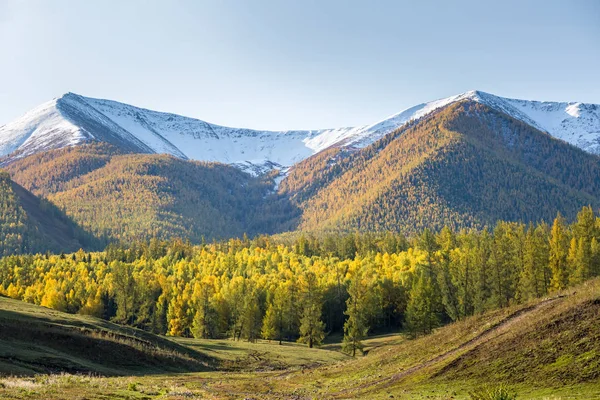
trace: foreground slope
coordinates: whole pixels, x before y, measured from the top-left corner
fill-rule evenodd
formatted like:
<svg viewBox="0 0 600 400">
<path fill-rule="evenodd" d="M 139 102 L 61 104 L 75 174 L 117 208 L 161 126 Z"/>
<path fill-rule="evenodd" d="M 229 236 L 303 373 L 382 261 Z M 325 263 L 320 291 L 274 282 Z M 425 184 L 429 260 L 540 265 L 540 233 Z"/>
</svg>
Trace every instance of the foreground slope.
<svg viewBox="0 0 600 400">
<path fill-rule="evenodd" d="M 99 373 L 105 375 L 146 374 L 171 372 L 200 371 L 210 369 L 211 358 L 164 338 L 132 328 L 125 327 L 92 317 L 73 315 L 6 298 L 0 296 L 0 375 L 32 375 L 38 373 L 68 372 L 73 373 Z"/>
<path fill-rule="evenodd" d="M 447 106 L 387 136 L 370 146 L 358 151 L 331 149 L 297 164 L 278 189 L 302 209 L 299 225 L 301 229 L 313 230 L 328 229 L 391 230 L 418 231 L 426 227 L 438 229 L 445 225 L 453 227 L 483 226 L 499 219 L 528 221 L 551 220 L 558 211 L 572 218 L 582 205 L 600 206 L 600 158 L 586 153 L 499 111 L 474 101 L 466 100 Z"/>
<path fill-rule="evenodd" d="M 123 375 L 141 375 L 215 370 L 234 371 L 277 370 L 322 365 L 348 359 L 346 355 L 336 351 L 308 349 L 302 344 L 286 343 L 282 346 L 274 346 L 272 342 L 259 340 L 254 343 L 224 339 L 218 340 L 206 340 L 187 338 L 164 337 L 90 316 L 71 314 L 0 296 L 0 376 L 20 375 L 25 376 L 43 373 L 69 373 L 73 374 L 94 373 L 106 376 Z"/>
</svg>

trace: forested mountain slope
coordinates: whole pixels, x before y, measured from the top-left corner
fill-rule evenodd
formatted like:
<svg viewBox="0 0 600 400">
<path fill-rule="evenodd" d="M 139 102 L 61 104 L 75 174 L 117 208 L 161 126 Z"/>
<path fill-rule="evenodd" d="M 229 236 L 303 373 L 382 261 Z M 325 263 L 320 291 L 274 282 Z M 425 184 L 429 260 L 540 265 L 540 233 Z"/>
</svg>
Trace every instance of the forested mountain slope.
<svg viewBox="0 0 600 400">
<path fill-rule="evenodd" d="M 57 208 L 47 201 L 35 196 L 11 180 L 9 174 L 4 171 L 0 171 L 0 255 L 20 253 L 53 251 L 55 252 L 74 251 L 82 247 L 93 247 L 96 243 L 92 237 L 84 232 Z"/>
<path fill-rule="evenodd" d="M 454 227 L 487 225 L 498 219 L 528 221 L 551 220 L 558 210 L 571 219 L 582 205 L 600 206 L 600 158 L 586 153 L 520 121 L 480 103 L 466 100 L 448 106 L 387 136 L 370 146 L 360 150 L 334 149 L 316 155 L 294 166 L 278 189 L 302 209 L 299 228 L 309 230 L 335 229 L 384 230 L 402 230 L 410 232 L 428 227 L 438 229 L 445 225 Z"/>
<path fill-rule="evenodd" d="M 198 243 L 204 238 L 208 239 L 274 232 L 281 225 L 280 220 L 298 214 L 286 200 L 271 194 L 272 184 L 266 177 L 256 178 L 228 165 L 217 163 L 207 163 L 183 160 L 169 155 L 127 154 L 110 145 L 96 143 L 89 145 L 55 150 L 26 157 L 7 166 L 14 179 L 37 194 L 43 195 L 63 209 L 86 229 L 106 241 L 157 238 L 182 237 Z"/>
</svg>

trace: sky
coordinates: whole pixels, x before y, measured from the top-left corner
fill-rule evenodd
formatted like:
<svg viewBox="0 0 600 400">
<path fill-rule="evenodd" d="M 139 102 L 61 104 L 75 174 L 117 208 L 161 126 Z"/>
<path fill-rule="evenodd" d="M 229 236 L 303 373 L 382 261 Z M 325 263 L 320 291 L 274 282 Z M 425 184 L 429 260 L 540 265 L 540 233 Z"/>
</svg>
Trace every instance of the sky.
<svg viewBox="0 0 600 400">
<path fill-rule="evenodd" d="M 261 0 L 122 1 L 118 0 L 0 0 L 0 125 L 11 121 L 35 106 L 67 92 L 115 100 L 159 111 L 167 111 L 227 126 L 261 129 L 315 129 L 370 124 L 416 104 L 476 89 L 511 98 L 600 103 L 600 0 L 441 1 Z"/>
</svg>

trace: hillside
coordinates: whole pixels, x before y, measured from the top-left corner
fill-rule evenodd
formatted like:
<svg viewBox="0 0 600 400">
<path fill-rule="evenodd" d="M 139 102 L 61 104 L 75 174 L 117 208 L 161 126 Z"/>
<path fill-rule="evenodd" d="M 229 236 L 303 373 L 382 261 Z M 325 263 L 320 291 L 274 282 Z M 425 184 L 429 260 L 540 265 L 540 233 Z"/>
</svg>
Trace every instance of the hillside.
<svg viewBox="0 0 600 400">
<path fill-rule="evenodd" d="M 124 153 L 114 146 L 98 143 L 56 150 L 33 155 L 9 164 L 7 168 L 17 181 L 36 194 L 41 195 L 65 210 L 69 216 L 95 235 L 111 240 L 124 240 L 180 237 L 199 243 L 203 238 L 210 239 L 275 232 L 281 221 L 296 213 L 285 199 L 271 194 L 272 182 L 268 177 L 255 178 L 233 167 L 218 163 L 207 163 L 183 160 L 169 155 L 145 155 Z"/>
<path fill-rule="evenodd" d="M 11 180 L 9 174 L 4 171 L 0 171 L 0 254 L 5 255 L 22 253 L 75 251 L 83 247 L 93 247 L 98 243 L 94 238 L 86 233 L 57 208 L 49 202 L 39 198 Z"/>
<path fill-rule="evenodd" d="M 6 298 L 0 296 L 0 375 L 32 375 L 38 373 L 54 373 L 58 372 L 81 373 L 98 373 L 104 375 L 126 375 L 145 373 L 198 371 L 210 369 L 214 361 L 209 357 L 161 337 L 131 328 L 124 327 L 92 317 L 68 314 Z"/>
<path fill-rule="evenodd" d="M 520 121 L 477 102 L 466 101 L 451 104 L 387 136 L 370 146 L 360 150 L 331 149 L 301 162 L 292 168 L 279 187 L 279 192 L 288 196 L 302 211 L 298 228 L 305 230 L 402 230 L 409 233 L 428 227 L 439 230 L 442 226 L 462 227 L 491 225 L 497 219 L 526 221 L 551 220 L 558 211 L 572 219 L 581 205 L 600 206 L 600 158 L 588 154 Z"/>
</svg>

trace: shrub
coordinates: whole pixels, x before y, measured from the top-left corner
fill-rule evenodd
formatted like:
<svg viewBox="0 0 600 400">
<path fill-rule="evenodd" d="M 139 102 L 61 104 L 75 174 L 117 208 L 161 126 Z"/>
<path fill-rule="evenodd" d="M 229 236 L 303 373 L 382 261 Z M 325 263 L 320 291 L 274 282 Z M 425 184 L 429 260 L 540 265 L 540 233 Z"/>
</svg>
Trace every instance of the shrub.
<svg viewBox="0 0 600 400">
<path fill-rule="evenodd" d="M 503 385 L 497 387 L 491 388 L 483 388 L 478 390 L 474 392 L 469 393 L 471 400 L 517 400 L 517 394 Z"/>
</svg>

